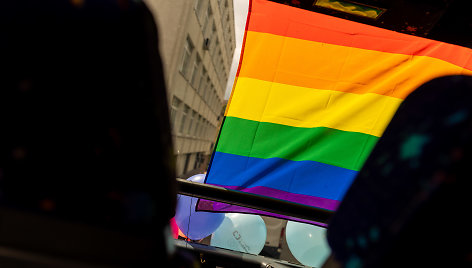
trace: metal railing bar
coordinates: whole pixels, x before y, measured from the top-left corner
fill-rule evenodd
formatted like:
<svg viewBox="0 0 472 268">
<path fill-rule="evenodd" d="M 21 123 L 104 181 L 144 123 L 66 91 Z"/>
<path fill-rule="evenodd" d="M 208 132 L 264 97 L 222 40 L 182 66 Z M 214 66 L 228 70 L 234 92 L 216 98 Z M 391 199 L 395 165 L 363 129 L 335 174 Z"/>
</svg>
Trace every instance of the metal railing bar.
<svg viewBox="0 0 472 268">
<path fill-rule="evenodd" d="M 293 217 L 305 220 L 317 222 L 326 224 L 334 213 L 333 211 L 287 201 L 273 198 L 224 188 L 212 185 L 193 182 L 181 179 L 177 179 L 178 192 L 183 195 L 191 196 L 208 200 L 220 202 L 249 208 L 277 214 Z"/>
</svg>

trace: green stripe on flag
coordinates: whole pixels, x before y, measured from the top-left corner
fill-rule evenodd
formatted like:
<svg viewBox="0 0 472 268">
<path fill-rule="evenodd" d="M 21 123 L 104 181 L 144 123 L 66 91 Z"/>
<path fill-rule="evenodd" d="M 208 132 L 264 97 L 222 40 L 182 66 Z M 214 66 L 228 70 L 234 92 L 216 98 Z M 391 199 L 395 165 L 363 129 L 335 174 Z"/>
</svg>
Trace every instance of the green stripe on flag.
<svg viewBox="0 0 472 268">
<path fill-rule="evenodd" d="M 276 157 L 294 161 L 314 161 L 332 165 L 352 170 L 359 171 L 368 156 L 378 140 L 378 137 L 361 133 L 344 131 L 325 127 L 307 128 L 294 127 L 272 123 L 260 122 L 232 117 L 226 117 L 216 150 L 220 152 L 244 156 L 267 159 Z"/>
</svg>

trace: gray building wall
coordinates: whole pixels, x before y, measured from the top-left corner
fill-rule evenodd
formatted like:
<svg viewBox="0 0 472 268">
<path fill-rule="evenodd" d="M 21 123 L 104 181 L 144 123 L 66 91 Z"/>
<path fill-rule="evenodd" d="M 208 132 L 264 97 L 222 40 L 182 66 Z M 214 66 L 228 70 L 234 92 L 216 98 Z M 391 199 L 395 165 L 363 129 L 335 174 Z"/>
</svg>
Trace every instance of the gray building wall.
<svg viewBox="0 0 472 268">
<path fill-rule="evenodd" d="M 146 0 L 147 4 L 154 15 L 159 29 L 160 49 L 163 60 L 167 86 L 174 143 L 174 150 L 177 157 L 177 174 L 182 177 L 205 170 L 218 133 L 224 101 L 224 95 L 235 46 L 234 13 L 232 0 Z"/>
</svg>

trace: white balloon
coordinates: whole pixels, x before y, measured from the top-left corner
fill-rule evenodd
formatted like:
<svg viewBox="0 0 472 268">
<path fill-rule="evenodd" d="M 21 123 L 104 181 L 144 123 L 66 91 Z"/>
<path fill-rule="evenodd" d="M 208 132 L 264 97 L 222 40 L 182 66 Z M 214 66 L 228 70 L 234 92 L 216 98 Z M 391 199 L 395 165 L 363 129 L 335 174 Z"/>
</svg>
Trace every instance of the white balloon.
<svg viewBox="0 0 472 268">
<path fill-rule="evenodd" d="M 217 247 L 253 254 L 259 254 L 264 247 L 267 236 L 267 230 L 263 219 L 257 215 L 233 213 L 227 213 L 223 221 L 216 231 L 212 235 L 210 245 Z"/>
<path fill-rule="evenodd" d="M 289 221 L 286 227 L 286 240 L 289 248 L 293 256 L 301 263 L 308 266 L 317 267 L 321 267 L 329 256 L 331 251 L 326 239 L 326 228 L 316 226 L 297 222 Z"/>
</svg>

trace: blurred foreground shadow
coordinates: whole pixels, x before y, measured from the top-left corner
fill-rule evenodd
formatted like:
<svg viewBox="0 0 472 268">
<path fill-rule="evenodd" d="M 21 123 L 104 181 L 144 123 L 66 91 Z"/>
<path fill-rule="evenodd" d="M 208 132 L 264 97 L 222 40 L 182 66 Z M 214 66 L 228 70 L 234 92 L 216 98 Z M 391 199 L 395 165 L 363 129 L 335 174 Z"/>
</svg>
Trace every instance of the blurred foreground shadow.
<svg viewBox="0 0 472 268">
<path fill-rule="evenodd" d="M 157 40 L 158 34 L 153 17 L 141 1 L 113 0 L 49 0 L 43 1 L 22 0 L 3 2 L 0 11 L 0 245 L 0 267 L 143 267 L 167 264 L 169 254 L 166 248 L 164 230 L 174 213 L 176 196 L 174 167 L 165 84 Z"/>
<path fill-rule="evenodd" d="M 354 182 L 328 226 L 328 238 L 333 254 L 324 267 L 471 267 L 472 258 L 471 233 L 472 219 L 468 214 L 472 203 L 470 170 L 472 165 L 472 76 L 449 76 L 435 79 L 421 86 L 405 99 Z"/>
</svg>

